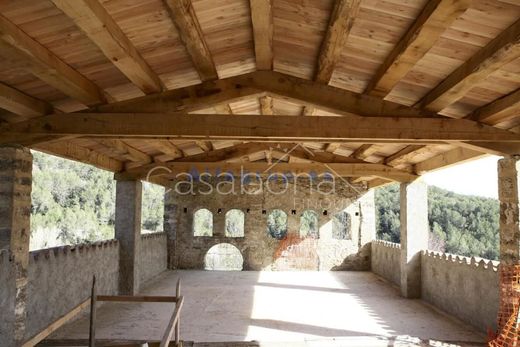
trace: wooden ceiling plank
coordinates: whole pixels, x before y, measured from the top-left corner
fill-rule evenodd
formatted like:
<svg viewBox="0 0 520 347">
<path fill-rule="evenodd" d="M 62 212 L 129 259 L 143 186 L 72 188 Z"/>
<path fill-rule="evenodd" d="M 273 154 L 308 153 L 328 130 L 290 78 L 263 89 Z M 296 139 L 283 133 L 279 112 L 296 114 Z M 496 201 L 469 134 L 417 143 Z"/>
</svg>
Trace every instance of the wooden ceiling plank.
<svg viewBox="0 0 520 347">
<path fill-rule="evenodd" d="M 20 91 L 2 83 L 0 83 L 0 107 L 17 115 L 22 116 L 20 120 L 51 113 L 54 107 L 46 102 L 35 98 L 21 92 Z"/>
<path fill-rule="evenodd" d="M 460 99 L 479 83 L 503 66 L 515 60 L 520 57 L 520 19 L 519 19 L 495 38 L 479 51 L 455 70 L 436 87 L 423 97 L 423 99 L 417 104 L 423 108 L 427 108 L 432 111 L 439 112 Z"/>
<path fill-rule="evenodd" d="M 2 15 L 0 15 L 0 55 L 17 62 L 17 64 L 48 84 L 68 95 L 87 105 L 93 105 L 105 103 L 106 99 L 102 91 L 92 82 L 64 62 L 46 48 L 33 39 Z"/>
<path fill-rule="evenodd" d="M 256 66 L 257 70 L 273 70 L 273 25 L 272 0 L 250 0 L 251 15 L 254 39 L 256 62 Z"/>
<path fill-rule="evenodd" d="M 188 53 L 192 59 L 192 61 L 202 81 L 214 80 L 218 79 L 217 71 L 210 51 L 205 39 L 194 9 L 191 0 L 165 0 L 168 9 L 171 17 L 179 33 L 181 39 L 185 46 Z"/>
<path fill-rule="evenodd" d="M 326 35 L 322 43 L 320 54 L 318 60 L 318 66 L 315 81 L 319 83 L 328 84 L 332 77 L 334 71 L 351 30 L 354 20 L 359 12 L 360 0 L 336 0 L 329 22 Z"/>
<path fill-rule="evenodd" d="M 427 2 L 425 6 L 419 15 L 387 57 L 365 89 L 365 93 L 384 97 L 390 93 L 395 86 L 416 64 L 433 46 L 437 40 L 442 34 L 453 22 L 458 17 L 470 6 L 472 0 L 433 0 Z"/>
<path fill-rule="evenodd" d="M 73 1 L 65 0 L 52 0 L 55 6 L 64 12 L 90 39 L 93 43 L 97 45 L 104 54 L 128 79 L 146 94 L 160 92 L 163 88 L 162 82 L 116 23 L 103 6 L 98 0 L 77 0 Z"/>
</svg>

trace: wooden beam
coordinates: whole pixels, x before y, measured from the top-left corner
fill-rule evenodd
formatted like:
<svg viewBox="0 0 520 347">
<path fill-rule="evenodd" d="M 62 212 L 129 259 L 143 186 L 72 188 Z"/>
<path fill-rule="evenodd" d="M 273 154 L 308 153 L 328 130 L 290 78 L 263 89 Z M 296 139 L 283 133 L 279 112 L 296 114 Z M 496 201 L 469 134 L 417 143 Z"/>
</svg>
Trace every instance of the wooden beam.
<svg viewBox="0 0 520 347">
<path fill-rule="evenodd" d="M 314 116 L 316 113 L 316 108 L 312 106 L 304 106 L 302 112 L 302 116 Z"/>
<path fill-rule="evenodd" d="M 249 142 L 233 146 L 215 150 L 215 149 L 210 151 L 199 154 L 184 157 L 171 161 L 174 162 L 218 162 L 231 160 L 244 157 L 264 150 L 269 147 L 269 143 L 259 143 Z"/>
<path fill-rule="evenodd" d="M 363 144 L 353 152 L 351 156 L 358 159 L 364 160 L 369 157 L 373 154 L 378 150 L 378 147 L 371 144 Z"/>
<path fill-rule="evenodd" d="M 254 38 L 256 61 L 256 66 L 257 70 L 273 70 L 273 25 L 272 4 L 272 0 L 250 0 L 251 15 Z"/>
<path fill-rule="evenodd" d="M 46 102 L 32 97 L 2 83 L 0 83 L 0 108 L 7 110 L 17 115 L 22 116 L 20 120 L 47 114 L 53 112 L 53 107 Z"/>
<path fill-rule="evenodd" d="M 264 96 L 260 98 L 259 97 L 261 108 L 261 114 L 264 115 L 274 115 L 273 100 L 273 98 L 269 96 Z"/>
<path fill-rule="evenodd" d="M 324 151 L 327 152 L 333 153 L 334 152 L 341 146 L 341 143 L 329 143 L 324 147 Z"/>
<path fill-rule="evenodd" d="M 446 78 L 436 87 L 423 97 L 423 99 L 417 104 L 422 107 L 438 112 L 460 99 L 479 83 L 501 67 L 515 60 L 520 57 L 520 19 L 513 24 L 490 42 L 473 56 L 459 67 Z"/>
<path fill-rule="evenodd" d="M 343 115 L 377 116 L 400 117 L 422 117 L 429 116 L 433 117 L 438 116 L 436 113 L 418 109 L 383 100 L 380 98 L 367 95 L 358 94 L 353 92 L 276 72 L 268 71 L 258 71 L 254 73 L 234 77 L 233 80 L 240 85 L 249 87 L 268 92 L 276 97 L 296 102 L 305 106 L 313 106 L 331 112 Z"/>
<path fill-rule="evenodd" d="M 68 95 L 87 105 L 101 104 L 106 102 L 103 92 L 93 83 L 64 62 L 46 48 L 33 39 L 2 15 L 0 15 L 0 55 L 15 62 L 17 66 L 23 68 L 50 85 Z"/>
<path fill-rule="evenodd" d="M 465 148 L 460 148 L 460 147 L 437 155 L 431 158 L 419 163 L 415 164 L 413 171 L 420 175 L 424 173 L 429 172 L 459 164 L 486 156 L 486 154 L 484 153 Z"/>
<path fill-rule="evenodd" d="M 227 115 L 189 114 L 109 113 L 72 113 L 50 115 L 18 123 L 6 125 L 0 128 L 0 143 L 19 143 L 35 136 L 72 136 L 136 138 L 152 139 L 157 138 L 178 138 L 200 140 L 270 141 L 281 142 L 353 142 L 376 143 L 436 144 L 446 142 L 475 141 L 476 146 L 495 148 L 502 145 L 507 150 L 506 154 L 519 154 L 520 134 L 462 119 L 432 118 L 411 118 L 365 117 L 357 118 L 328 116 L 320 117 L 272 116 L 243 115 L 239 117 Z"/>
<path fill-rule="evenodd" d="M 376 178 L 367 182 L 367 185 L 369 189 L 379 188 L 393 183 L 395 182 L 388 180 L 380 178 Z"/>
<path fill-rule="evenodd" d="M 397 152 L 385 158 L 384 161 L 385 164 L 391 166 L 398 166 L 406 163 L 420 152 L 420 151 L 425 150 L 429 147 L 421 145 L 411 145 L 405 147 Z"/>
<path fill-rule="evenodd" d="M 496 125 L 514 118 L 517 117 L 520 112 L 520 89 L 517 90 L 505 96 L 477 109 L 464 118 L 491 125 Z"/>
<path fill-rule="evenodd" d="M 188 53 L 191 57 L 194 65 L 202 81 L 219 79 L 212 56 L 208 46 L 204 38 L 204 36 L 192 4 L 191 0 L 165 0 L 168 9 L 171 17 L 178 31 L 180 37 L 185 46 Z"/>
<path fill-rule="evenodd" d="M 309 174 L 312 172 L 318 174 L 329 173 L 336 176 L 343 177 L 374 176 L 386 178 L 401 182 L 407 182 L 416 179 L 417 176 L 408 172 L 392 168 L 381 164 L 353 163 L 275 163 L 272 164 L 255 162 L 233 163 L 225 162 L 211 163 L 189 162 L 171 162 L 160 164 L 172 171 L 158 170 L 151 172 L 145 172 L 141 170 L 129 170 L 125 172 L 116 174 L 116 179 L 140 179 L 144 177 L 167 176 L 196 171 L 201 172 L 208 172 L 215 175 L 219 172 L 231 172 L 235 175 L 239 176 L 247 172 L 258 173 L 263 176 L 267 176 L 271 173 L 285 173 L 289 172 L 294 175 L 300 175 Z"/>
<path fill-rule="evenodd" d="M 104 54 L 130 81 L 147 94 L 159 92 L 163 89 L 162 83 L 158 76 L 153 71 L 134 46 L 102 5 L 100 4 L 99 0 L 77 0 L 73 1 L 65 0 L 52 0 L 55 6 L 64 12 L 100 49 Z"/>
<path fill-rule="evenodd" d="M 458 17 L 471 5 L 471 0 L 432 0 L 427 2 L 422 11 L 404 35 L 395 46 L 391 52 L 387 57 L 365 89 L 365 93 L 383 97 L 390 93 L 394 87 L 416 64 L 433 46 L 442 34 L 453 22 Z"/>
<path fill-rule="evenodd" d="M 219 106 L 225 103 L 237 102 L 265 95 L 265 93 L 255 88 L 244 86 L 239 78 L 233 77 L 226 79 L 206 82 L 193 86 L 170 90 L 155 94 L 140 97 L 125 101 L 92 107 L 84 112 L 142 112 L 173 113 L 180 112 L 185 113 Z"/>
<path fill-rule="evenodd" d="M 131 146 L 121 140 L 115 139 L 97 139 L 98 142 L 103 145 L 112 149 L 116 152 L 121 156 L 130 161 L 141 163 L 150 163 L 154 160 L 150 156 Z"/>
<path fill-rule="evenodd" d="M 156 148 L 161 152 L 168 156 L 172 157 L 174 159 L 179 158 L 184 156 L 184 154 L 178 147 L 168 140 L 162 139 L 157 139 L 153 140 L 148 140 L 149 145 L 150 145 Z"/>
<path fill-rule="evenodd" d="M 340 58 L 342 50 L 345 45 L 354 21 L 359 11 L 360 0 L 336 0 L 329 22 L 327 32 L 322 44 L 318 61 L 318 67 L 315 79 L 318 83 L 328 84 L 332 77 L 333 72 Z"/>
<path fill-rule="evenodd" d="M 232 110 L 229 104 L 225 103 L 223 104 L 215 105 L 214 108 L 217 114 L 233 114 Z"/>
<path fill-rule="evenodd" d="M 95 167 L 113 172 L 121 172 L 124 168 L 124 164 L 120 161 L 102 154 L 84 147 L 81 147 L 71 142 L 54 142 L 52 143 L 47 143 L 33 146 L 32 149 L 53 155 L 77 161 L 95 166 Z"/>
</svg>

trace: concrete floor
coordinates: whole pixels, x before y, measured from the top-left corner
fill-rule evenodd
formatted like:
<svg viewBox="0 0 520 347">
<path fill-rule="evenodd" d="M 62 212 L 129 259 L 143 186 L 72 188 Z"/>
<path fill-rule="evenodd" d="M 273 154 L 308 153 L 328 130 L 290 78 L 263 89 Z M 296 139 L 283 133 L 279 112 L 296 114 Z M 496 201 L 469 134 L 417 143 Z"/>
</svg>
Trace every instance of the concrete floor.
<svg viewBox="0 0 520 347">
<path fill-rule="evenodd" d="M 182 291 L 186 301 L 182 313 L 181 338 L 186 341 L 209 342 L 252 341 L 273 342 L 286 342 L 281 345 L 316 346 L 366 346 L 396 346 L 421 345 L 418 339 L 425 341 L 432 340 L 449 342 L 454 345 L 473 345 L 484 342 L 485 337 L 469 327 L 436 311 L 419 300 L 401 299 L 397 290 L 370 272 L 217 272 L 195 271 L 170 271 L 162 274 L 147 285 L 143 294 L 174 295 L 176 280 L 182 278 Z M 98 309 L 98 319 L 97 338 L 104 339 L 118 338 L 122 339 L 159 340 L 173 310 L 173 304 L 145 303 L 141 304 L 125 303 L 119 304 L 107 303 Z M 64 327 L 55 334 L 55 338 L 86 338 L 88 334 L 88 319 L 84 317 Z"/>
</svg>

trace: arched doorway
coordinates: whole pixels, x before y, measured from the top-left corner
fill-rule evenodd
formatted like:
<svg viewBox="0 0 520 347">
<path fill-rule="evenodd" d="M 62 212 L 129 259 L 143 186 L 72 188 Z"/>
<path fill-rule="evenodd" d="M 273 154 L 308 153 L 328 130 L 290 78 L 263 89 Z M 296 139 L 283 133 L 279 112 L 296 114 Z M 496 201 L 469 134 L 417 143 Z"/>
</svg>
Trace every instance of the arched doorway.
<svg viewBox="0 0 520 347">
<path fill-rule="evenodd" d="M 243 258 L 241 253 L 239 249 L 231 244 L 226 243 L 222 243 L 214 246 L 210 248 L 206 254 L 204 262 L 204 266 L 205 270 L 222 271 L 241 271 L 243 268 Z"/>
</svg>

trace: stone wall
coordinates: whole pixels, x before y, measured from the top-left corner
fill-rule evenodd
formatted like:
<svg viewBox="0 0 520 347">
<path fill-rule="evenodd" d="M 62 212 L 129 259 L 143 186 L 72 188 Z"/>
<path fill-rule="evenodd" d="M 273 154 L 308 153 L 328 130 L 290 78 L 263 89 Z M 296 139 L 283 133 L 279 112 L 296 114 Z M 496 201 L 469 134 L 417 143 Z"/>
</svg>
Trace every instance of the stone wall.
<svg viewBox="0 0 520 347">
<path fill-rule="evenodd" d="M 90 296 L 92 276 L 96 276 L 96 287 L 99 294 L 113 295 L 117 294 L 118 288 L 119 258 L 119 245 L 117 241 L 111 240 L 87 245 L 67 246 L 35 251 L 30 253 L 27 315 L 26 338 L 30 338 L 47 326 L 47 325 L 66 313 Z M 4 268 L 0 265 L 0 271 Z"/>
<path fill-rule="evenodd" d="M 422 281 L 422 299 L 450 314 L 472 325 L 484 333 L 490 328 L 495 332 L 499 298 L 499 275 L 497 269 L 499 263 L 486 260 L 425 251 L 421 255 Z"/>
<path fill-rule="evenodd" d="M 167 269 L 167 240 L 166 233 L 152 233 L 150 234 L 143 234 L 141 237 L 141 248 L 139 254 L 140 259 L 139 264 L 139 271 L 141 284 L 159 274 Z"/>
<path fill-rule="evenodd" d="M 14 336 L 12 329 L 14 326 L 15 315 L 14 317 L 16 289 L 14 280 L 15 276 L 15 270 L 14 265 L 8 250 L 0 250 L 0 346 L 15 346 Z M 11 327 L 10 329 L 6 327 Z"/>
<path fill-rule="evenodd" d="M 376 240 L 371 243 L 372 252 L 371 250 L 371 268 L 373 272 L 394 284 L 400 287 L 400 276 L 401 278 L 400 269 L 401 245 L 399 244 L 380 240 Z"/>
<path fill-rule="evenodd" d="M 166 197 L 167 212 L 165 218 L 165 230 L 169 236 L 169 253 L 174 255 L 169 267 L 185 269 L 203 269 L 205 256 L 211 247 L 220 243 L 229 243 L 238 248 L 244 259 L 244 270 L 368 270 L 370 266 L 370 248 L 365 245 L 375 238 L 374 196 L 372 191 L 368 192 L 361 186 L 352 187 L 342 182 L 336 184 L 335 193 L 328 195 L 311 191 L 308 180 L 295 184 L 290 182 L 288 191 L 283 194 L 275 194 L 281 183 L 270 183 L 278 186 L 269 191 L 264 189 L 253 194 L 234 193 L 225 195 L 214 192 L 210 194 L 187 194 L 171 191 Z M 288 218 L 288 233 L 286 239 L 278 240 L 270 236 L 267 231 L 267 219 L 270 212 L 275 209 L 280 209 L 286 213 Z M 201 207 L 210 210 L 213 215 L 213 237 L 193 236 L 193 215 Z M 225 236 L 225 213 L 232 209 L 239 209 L 245 213 L 244 237 L 233 238 Z M 306 210 L 313 210 L 318 214 L 319 237 L 302 239 L 299 234 L 300 216 Z M 347 212 L 350 219 L 350 237 L 344 241 L 332 237 L 332 216 L 343 210 Z M 195 191 L 201 188 L 201 184 L 195 184 Z"/>
</svg>

